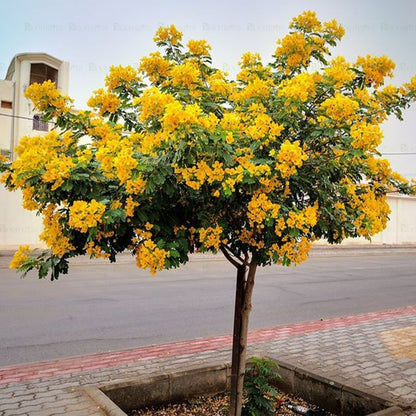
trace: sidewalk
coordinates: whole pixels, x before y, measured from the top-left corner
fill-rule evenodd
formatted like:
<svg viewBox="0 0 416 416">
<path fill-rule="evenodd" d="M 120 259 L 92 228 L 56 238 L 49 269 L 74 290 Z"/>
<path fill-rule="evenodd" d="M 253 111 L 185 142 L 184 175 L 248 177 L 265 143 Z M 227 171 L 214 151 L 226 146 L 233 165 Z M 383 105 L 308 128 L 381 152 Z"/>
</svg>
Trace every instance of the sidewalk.
<svg viewBox="0 0 416 416">
<path fill-rule="evenodd" d="M 266 354 L 274 353 L 283 360 L 345 384 L 383 396 L 412 406 L 414 410 L 408 415 L 416 416 L 416 306 L 332 319 L 283 326 L 249 332 L 249 353 Z M 231 336 L 219 336 L 155 346 L 69 358 L 53 361 L 0 368 L 0 416 L 30 415 L 35 416 L 69 415 L 73 416 L 104 415 L 103 411 L 79 388 L 112 381 L 123 381 L 139 375 L 182 369 L 192 365 L 230 361 L 231 349 Z"/>
</svg>

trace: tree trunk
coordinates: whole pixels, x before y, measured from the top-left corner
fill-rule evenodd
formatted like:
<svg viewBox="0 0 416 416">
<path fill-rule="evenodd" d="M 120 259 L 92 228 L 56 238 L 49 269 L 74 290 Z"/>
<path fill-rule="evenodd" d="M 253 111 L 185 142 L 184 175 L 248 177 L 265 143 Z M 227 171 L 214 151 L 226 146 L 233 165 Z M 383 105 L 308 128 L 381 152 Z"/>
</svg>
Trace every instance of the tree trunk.
<svg viewBox="0 0 416 416">
<path fill-rule="evenodd" d="M 246 266 L 242 265 L 237 268 L 237 276 L 234 323 L 232 357 L 231 391 L 230 396 L 230 407 L 229 416 L 241 416 L 242 406 L 242 400 L 244 377 L 246 360 L 247 340 L 249 317 L 252 306 L 251 301 L 257 264 L 253 260 L 249 266 L 247 277 L 246 276 Z"/>
</svg>

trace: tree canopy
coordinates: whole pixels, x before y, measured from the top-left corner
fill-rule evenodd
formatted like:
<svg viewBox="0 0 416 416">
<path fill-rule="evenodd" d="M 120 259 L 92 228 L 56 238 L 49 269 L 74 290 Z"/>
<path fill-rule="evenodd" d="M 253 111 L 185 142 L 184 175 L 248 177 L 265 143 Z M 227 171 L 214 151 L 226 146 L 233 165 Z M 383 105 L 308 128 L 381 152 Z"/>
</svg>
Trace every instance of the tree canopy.
<svg viewBox="0 0 416 416">
<path fill-rule="evenodd" d="M 95 91 L 88 102 L 91 111 L 74 110 L 70 97 L 62 96 L 51 81 L 28 86 L 26 95 L 45 119 L 55 121 L 55 128 L 44 136 L 22 138 L 16 149 L 17 159 L 0 161 L 1 180 L 9 190 L 21 189 L 24 197 L 23 207 L 43 215 L 44 230 L 39 237 L 50 249 L 38 253 L 21 246 L 10 266 L 24 272 L 38 268 L 39 277 L 46 277 L 50 270 L 52 279 L 68 271 L 68 258 L 86 254 L 115 261 L 117 254 L 129 249 L 136 257 L 137 266 L 153 272 L 178 266 L 188 261 L 190 253 L 222 250 L 227 257 L 247 263 L 249 256 L 259 265 L 276 263 L 288 266 L 305 260 L 314 240 L 321 239 L 337 244 L 347 237 L 370 237 L 385 228 L 389 212 L 385 193 L 396 190 L 404 194 L 414 192 L 414 185 L 395 172 L 377 150 L 383 136 L 380 125 L 390 114 L 399 117 L 415 98 L 416 76 L 402 86 L 385 85 L 386 77 L 393 76 L 394 64 L 388 57 L 361 56 L 352 64 L 341 56 L 330 59 L 331 50 L 345 33 L 337 21 L 320 22 L 314 12 L 306 11 L 291 21 L 289 34 L 279 40 L 269 63 L 265 64 L 257 53 L 246 52 L 239 63 L 240 71 L 234 80 L 211 64 L 210 45 L 204 40 L 190 40 L 184 47 L 181 33 L 173 26 L 160 28 L 153 39 L 160 50 L 142 58 L 137 68 L 112 66 L 105 80 L 105 88 Z"/>
</svg>

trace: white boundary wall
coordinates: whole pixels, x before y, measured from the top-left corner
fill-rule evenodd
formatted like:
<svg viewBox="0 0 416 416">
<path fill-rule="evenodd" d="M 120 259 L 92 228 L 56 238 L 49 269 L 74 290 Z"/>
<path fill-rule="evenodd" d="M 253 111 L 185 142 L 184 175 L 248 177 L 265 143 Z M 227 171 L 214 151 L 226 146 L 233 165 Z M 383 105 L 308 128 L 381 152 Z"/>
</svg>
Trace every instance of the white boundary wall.
<svg viewBox="0 0 416 416">
<path fill-rule="evenodd" d="M 43 246 L 38 237 L 42 230 L 42 221 L 41 217 L 35 215 L 35 211 L 29 211 L 25 210 L 21 207 L 22 199 L 20 191 L 9 192 L 0 184 L 0 250 L 15 249 L 20 245 L 29 245 L 35 247 L 39 247 Z M 388 195 L 388 202 L 391 209 L 390 220 L 385 230 L 373 237 L 372 244 L 416 244 L 416 197 L 410 197 L 395 195 Z M 343 242 L 344 245 L 354 245 L 367 244 L 370 242 L 361 237 L 357 239 L 348 239 Z M 322 241 L 318 241 L 317 244 L 322 244 Z"/>
</svg>

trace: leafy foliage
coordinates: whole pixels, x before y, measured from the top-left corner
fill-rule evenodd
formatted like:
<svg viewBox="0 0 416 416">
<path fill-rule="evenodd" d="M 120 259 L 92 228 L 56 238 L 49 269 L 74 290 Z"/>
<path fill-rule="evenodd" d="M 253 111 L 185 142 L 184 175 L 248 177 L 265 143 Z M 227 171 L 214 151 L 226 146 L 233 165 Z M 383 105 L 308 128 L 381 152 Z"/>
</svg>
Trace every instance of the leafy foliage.
<svg viewBox="0 0 416 416">
<path fill-rule="evenodd" d="M 343 36 L 344 30 L 336 21 L 320 22 L 314 12 L 308 11 L 292 20 L 289 34 L 280 40 L 270 63 L 264 65 L 258 54 L 244 53 L 236 80 L 229 80 L 226 74 L 212 65 L 209 46 L 205 40 L 190 40 L 186 47 L 182 45 L 182 34 L 173 26 L 159 29 L 154 39 L 161 50 L 141 59 L 138 67 L 111 67 L 103 88 L 94 92 L 88 103 L 92 111 L 75 111 L 69 97 L 63 97 L 52 82 L 31 85 L 25 93 L 47 120 L 53 119 L 58 127 L 44 136 L 22 138 L 16 149 L 17 159 L 13 162 L 0 159 L 1 180 L 9 190 L 22 189 L 25 208 L 37 211 L 44 219 L 44 231 L 40 237 L 49 248 L 48 255 L 20 251 L 11 265 L 23 272 L 35 268 L 43 278 L 52 269 L 52 279 L 67 271 L 67 259 L 83 254 L 115 260 L 118 253 L 129 250 L 136 256 L 138 266 L 152 271 L 175 267 L 187 262 L 189 253 L 222 250 L 241 259 L 250 258 L 259 266 L 274 263 L 289 265 L 304 261 L 315 238 L 337 243 L 348 237 L 362 236 L 369 238 L 386 227 L 389 211 L 385 194 L 393 189 L 406 194 L 414 191 L 413 185 L 393 171 L 377 150 L 382 138 L 380 124 L 391 114 L 399 117 L 415 98 L 416 77 L 402 87 L 383 84 L 392 73 L 395 64 L 386 57 L 359 57 L 354 64 L 340 56 L 330 61 L 330 50 Z"/>
<path fill-rule="evenodd" d="M 251 365 L 249 370 L 246 374 L 244 384 L 245 403 L 242 410 L 242 416 L 256 416 L 260 415 L 267 416 L 271 416 L 275 415 L 275 408 L 273 398 L 277 393 L 276 389 L 272 385 L 273 382 L 281 378 L 278 372 L 278 365 L 272 360 L 265 358 L 252 357 L 249 361 Z"/>
</svg>

